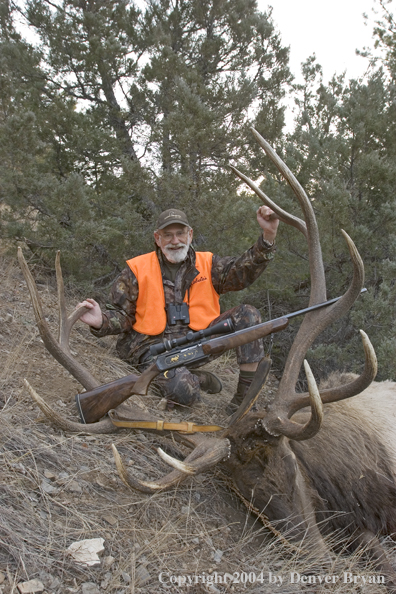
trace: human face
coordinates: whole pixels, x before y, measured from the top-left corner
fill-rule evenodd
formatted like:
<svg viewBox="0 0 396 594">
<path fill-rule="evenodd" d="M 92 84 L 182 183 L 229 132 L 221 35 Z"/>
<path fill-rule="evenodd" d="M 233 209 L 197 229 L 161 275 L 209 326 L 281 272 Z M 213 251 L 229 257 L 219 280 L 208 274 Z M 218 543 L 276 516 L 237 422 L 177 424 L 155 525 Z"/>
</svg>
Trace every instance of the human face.
<svg viewBox="0 0 396 594">
<path fill-rule="evenodd" d="M 182 262 L 186 259 L 189 247 L 192 241 L 193 231 L 189 227 L 176 223 L 163 228 L 165 229 L 153 232 L 156 243 L 160 248 L 166 259 L 172 263 L 178 263 Z"/>
</svg>

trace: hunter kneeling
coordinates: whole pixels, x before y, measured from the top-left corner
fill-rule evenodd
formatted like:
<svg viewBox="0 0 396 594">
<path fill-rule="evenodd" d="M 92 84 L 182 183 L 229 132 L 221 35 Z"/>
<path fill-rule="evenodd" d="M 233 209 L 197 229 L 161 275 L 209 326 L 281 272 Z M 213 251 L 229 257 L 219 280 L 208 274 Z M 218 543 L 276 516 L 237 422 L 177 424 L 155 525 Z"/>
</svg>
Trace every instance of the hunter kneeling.
<svg viewBox="0 0 396 594">
<path fill-rule="evenodd" d="M 190 329 L 196 331 L 206 328 L 230 317 L 237 331 L 261 322 L 260 312 L 250 305 L 240 305 L 220 315 L 219 296 L 228 292 L 241 290 L 252 284 L 264 271 L 275 252 L 275 239 L 279 222 L 270 208 L 263 206 L 257 210 L 257 217 L 262 233 L 255 244 L 239 257 L 220 257 L 209 252 L 195 252 L 191 245 L 193 232 L 184 213 L 175 209 L 166 210 L 159 217 L 154 233 L 155 251 L 127 260 L 128 265 L 114 282 L 111 293 L 112 308 L 102 312 L 98 303 L 92 299 L 88 299 L 81 304 L 91 309 L 80 319 L 90 326 L 94 335 L 100 337 L 111 334 L 120 334 L 117 344 L 117 352 L 121 358 L 142 371 L 150 364 L 149 346 L 165 339 L 169 340 L 185 336 Z M 209 372 L 197 369 L 181 367 L 164 372 L 154 380 L 171 408 L 175 404 L 190 406 L 200 398 L 200 389 L 210 393 L 219 393 L 222 387 L 220 380 Z M 230 415 L 240 405 L 253 377 L 259 361 L 264 357 L 264 348 L 261 339 L 237 348 L 236 353 L 240 371 L 237 389 L 228 409 Z"/>
</svg>

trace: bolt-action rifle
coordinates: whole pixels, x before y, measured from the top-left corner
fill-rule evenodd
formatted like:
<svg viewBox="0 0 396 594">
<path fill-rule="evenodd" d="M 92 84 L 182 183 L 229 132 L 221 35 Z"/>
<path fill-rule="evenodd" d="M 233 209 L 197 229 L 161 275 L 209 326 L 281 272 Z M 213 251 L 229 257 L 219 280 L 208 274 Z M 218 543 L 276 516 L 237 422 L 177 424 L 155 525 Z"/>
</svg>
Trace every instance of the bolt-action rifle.
<svg viewBox="0 0 396 594">
<path fill-rule="evenodd" d="M 140 375 L 131 374 L 122 378 L 76 395 L 76 400 L 82 423 L 92 423 L 97 421 L 111 410 L 117 407 L 133 394 L 146 395 L 149 385 L 154 378 L 164 371 L 181 366 L 188 366 L 201 360 L 203 365 L 211 355 L 220 355 L 226 351 L 259 339 L 286 328 L 291 318 L 334 304 L 340 297 L 330 300 L 245 329 L 233 331 L 232 321 L 228 319 L 204 330 L 196 332 L 189 331 L 185 337 L 166 341 L 150 346 L 150 354 L 157 359 Z M 217 334 L 222 335 L 209 338 Z"/>
</svg>

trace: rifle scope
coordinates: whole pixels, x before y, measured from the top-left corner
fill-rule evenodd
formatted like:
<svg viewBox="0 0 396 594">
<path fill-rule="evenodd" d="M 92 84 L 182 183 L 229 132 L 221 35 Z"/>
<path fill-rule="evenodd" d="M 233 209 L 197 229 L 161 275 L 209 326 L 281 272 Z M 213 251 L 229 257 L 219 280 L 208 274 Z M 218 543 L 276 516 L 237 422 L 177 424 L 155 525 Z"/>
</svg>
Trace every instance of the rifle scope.
<svg viewBox="0 0 396 594">
<path fill-rule="evenodd" d="M 151 355 L 155 356 L 174 349 L 178 347 L 196 342 L 210 336 L 232 332 L 234 331 L 234 326 L 231 318 L 224 319 L 225 320 L 207 328 L 196 332 L 190 331 L 183 337 L 169 340 L 165 339 L 163 342 L 151 345 L 149 350 Z"/>
</svg>

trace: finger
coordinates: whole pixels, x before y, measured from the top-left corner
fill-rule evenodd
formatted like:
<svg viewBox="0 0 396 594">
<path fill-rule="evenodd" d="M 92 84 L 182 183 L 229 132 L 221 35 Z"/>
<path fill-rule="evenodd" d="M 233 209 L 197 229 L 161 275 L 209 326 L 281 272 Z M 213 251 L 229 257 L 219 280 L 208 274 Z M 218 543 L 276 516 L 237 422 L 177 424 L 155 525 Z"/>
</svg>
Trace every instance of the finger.
<svg viewBox="0 0 396 594">
<path fill-rule="evenodd" d="M 274 211 L 269 207 L 265 205 L 262 206 L 257 209 L 257 214 L 261 215 L 262 217 L 266 217 L 272 214 L 274 214 Z"/>
<path fill-rule="evenodd" d="M 93 309 L 94 308 L 94 304 L 93 304 L 88 300 L 86 300 L 76 305 L 75 309 L 77 309 L 81 307 L 85 307 L 89 309 Z"/>
<path fill-rule="evenodd" d="M 267 221 L 273 221 L 279 219 L 278 215 L 272 211 L 271 212 L 263 214 L 264 213 L 259 213 L 261 217 L 262 218 Z"/>
</svg>

